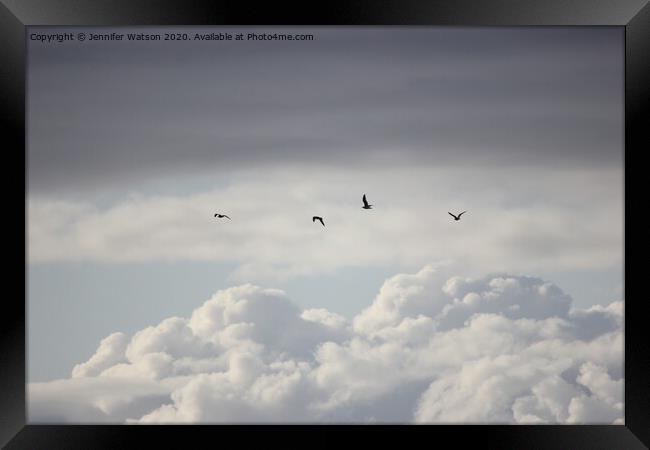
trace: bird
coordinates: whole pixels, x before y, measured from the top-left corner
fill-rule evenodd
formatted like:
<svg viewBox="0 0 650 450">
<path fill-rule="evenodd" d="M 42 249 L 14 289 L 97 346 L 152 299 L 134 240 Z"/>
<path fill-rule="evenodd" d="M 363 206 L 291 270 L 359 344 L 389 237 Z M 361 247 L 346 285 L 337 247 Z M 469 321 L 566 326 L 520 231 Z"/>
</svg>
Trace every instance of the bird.
<svg viewBox="0 0 650 450">
<path fill-rule="evenodd" d="M 464 211 L 457 215 L 457 216 L 453 214 L 451 212 L 447 212 L 454 218 L 455 221 L 459 221 L 462 215 L 463 214 L 468 211 Z"/>
<path fill-rule="evenodd" d="M 315 222 L 316 222 L 316 220 L 320 221 L 323 226 L 325 226 L 324 223 L 323 219 L 322 217 L 314 216 L 313 215 L 312 221 Z"/>
<path fill-rule="evenodd" d="M 364 194 L 362 199 L 364 204 L 363 209 L 372 209 L 372 206 L 374 205 L 369 204 L 366 198 L 366 195 Z"/>
<path fill-rule="evenodd" d="M 215 217 L 220 218 L 224 218 L 224 217 L 229 219 L 230 220 L 232 219 L 228 216 L 224 214 L 215 213 L 214 216 Z"/>
</svg>

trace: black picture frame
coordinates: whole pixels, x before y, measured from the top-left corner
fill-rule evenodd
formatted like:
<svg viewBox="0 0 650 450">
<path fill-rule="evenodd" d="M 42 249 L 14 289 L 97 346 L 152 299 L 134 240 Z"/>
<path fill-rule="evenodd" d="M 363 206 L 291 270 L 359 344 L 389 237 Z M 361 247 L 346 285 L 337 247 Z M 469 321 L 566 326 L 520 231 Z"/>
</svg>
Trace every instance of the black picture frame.
<svg viewBox="0 0 650 450">
<path fill-rule="evenodd" d="M 631 213 L 634 175 L 641 169 L 638 157 L 650 141 L 646 117 L 649 109 L 650 39 L 650 7 L 647 0 L 489 0 L 423 1 L 371 0 L 252 4 L 241 1 L 196 0 L 192 1 L 148 0 L 98 1 L 58 0 L 0 0 L 0 115 L 5 162 L 2 187 L 6 202 L 11 201 L 10 233 L 4 234 L 12 246 L 8 262 L 26 258 L 25 223 L 16 212 L 22 207 L 26 221 L 26 206 L 19 191 L 23 185 L 27 195 L 25 135 L 26 26 L 37 25 L 99 26 L 118 25 L 418 25 L 509 26 L 620 26 L 625 28 L 625 214 Z M 625 426 L 588 425 L 500 426 L 485 425 L 377 426 L 370 428 L 374 438 L 401 438 L 405 432 L 428 440 L 435 446 L 447 441 L 460 448 L 468 442 L 495 448 L 634 449 L 650 446 L 650 357 L 647 350 L 650 337 L 643 308 L 644 298 L 631 298 L 640 268 L 632 264 L 631 221 L 625 220 Z M 218 445 L 226 442 L 224 434 L 238 433 L 239 445 L 262 434 L 271 439 L 277 435 L 272 426 L 170 426 L 26 425 L 25 385 L 26 361 L 25 305 L 26 285 L 26 264 L 22 269 L 22 291 L 6 296 L 0 326 L 0 444 L 9 449 L 80 448 L 125 448 L 140 442 L 176 448 L 207 439 Z M 309 446 L 324 428 L 316 425 L 290 426 L 283 429 L 310 434 Z M 21 278 L 17 264 L 7 264 L 5 280 L 18 285 Z M 335 444 L 329 433 L 318 436 L 319 444 Z M 347 426 L 348 431 L 368 431 L 367 427 Z"/>
</svg>

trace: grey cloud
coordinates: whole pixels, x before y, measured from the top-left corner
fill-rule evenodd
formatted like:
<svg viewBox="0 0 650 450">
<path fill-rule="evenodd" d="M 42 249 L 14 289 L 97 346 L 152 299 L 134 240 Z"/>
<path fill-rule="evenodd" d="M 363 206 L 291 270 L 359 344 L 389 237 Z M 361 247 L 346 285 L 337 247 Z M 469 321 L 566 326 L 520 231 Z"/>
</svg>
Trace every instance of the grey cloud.
<svg viewBox="0 0 650 450">
<path fill-rule="evenodd" d="M 614 29 L 461 29 L 362 29 L 299 28 L 316 36 L 313 42 L 158 43 L 154 44 L 94 43 L 48 46 L 32 43 L 29 50 L 29 187 L 38 191 L 107 184 L 160 176 L 217 172 L 241 167 L 314 163 L 321 166 L 441 164 L 457 165 L 510 164 L 620 166 L 622 151 L 622 31 Z"/>
<path fill-rule="evenodd" d="M 592 339 L 597 336 L 614 330 L 622 327 L 622 302 L 615 302 L 608 308 L 597 306 L 587 310 L 575 310 L 570 313 L 574 329 L 573 332 L 579 338 L 585 340 Z"/>
</svg>

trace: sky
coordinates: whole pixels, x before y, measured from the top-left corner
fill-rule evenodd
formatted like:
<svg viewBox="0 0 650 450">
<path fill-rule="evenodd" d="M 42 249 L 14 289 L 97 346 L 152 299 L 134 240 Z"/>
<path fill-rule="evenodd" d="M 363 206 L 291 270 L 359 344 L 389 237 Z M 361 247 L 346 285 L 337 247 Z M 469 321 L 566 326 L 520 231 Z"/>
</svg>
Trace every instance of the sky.
<svg viewBox="0 0 650 450">
<path fill-rule="evenodd" d="M 29 419 L 34 422 L 261 422 L 270 421 L 504 423 L 622 423 L 623 229 L 623 30 L 618 28 L 297 27 L 256 28 L 256 32 L 313 34 L 311 41 L 193 41 L 194 33 L 252 31 L 235 28 L 32 28 L 33 33 L 188 32 L 189 41 L 28 41 L 28 180 L 27 205 Z M 364 192 L 375 208 L 361 210 Z M 447 213 L 468 210 L 457 223 Z M 313 215 L 324 217 L 325 227 L 311 221 Z M 227 213 L 233 220 L 213 218 L 215 212 Z"/>
</svg>

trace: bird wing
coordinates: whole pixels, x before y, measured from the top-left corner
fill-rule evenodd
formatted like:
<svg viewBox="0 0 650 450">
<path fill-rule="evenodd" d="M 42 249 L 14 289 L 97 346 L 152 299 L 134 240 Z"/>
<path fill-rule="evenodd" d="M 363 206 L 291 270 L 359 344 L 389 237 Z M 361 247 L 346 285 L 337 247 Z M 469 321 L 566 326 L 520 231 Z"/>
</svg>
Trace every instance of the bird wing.
<svg viewBox="0 0 650 450">
<path fill-rule="evenodd" d="M 323 226 L 325 226 L 324 223 L 323 219 L 321 218 L 319 218 L 319 220 Z"/>
<path fill-rule="evenodd" d="M 218 215 L 218 213 L 216 213 L 215 212 L 214 217 L 217 217 Z"/>
<path fill-rule="evenodd" d="M 364 206 L 368 206 L 368 202 L 367 201 L 365 193 L 363 196 L 363 200 L 362 198 L 364 205 Z"/>
<path fill-rule="evenodd" d="M 455 218 L 457 218 L 455 215 L 449 212 L 448 213 L 448 214 Z"/>
<path fill-rule="evenodd" d="M 314 222 L 319 218 L 315 216 L 314 216 L 312 219 L 313 223 Z"/>
<path fill-rule="evenodd" d="M 459 219 L 463 214 L 467 212 L 468 211 L 464 211 L 462 212 L 458 215 Z"/>
<path fill-rule="evenodd" d="M 229 216 L 225 215 L 223 215 L 223 217 L 228 218 L 230 221 L 231 219 Z"/>
</svg>

